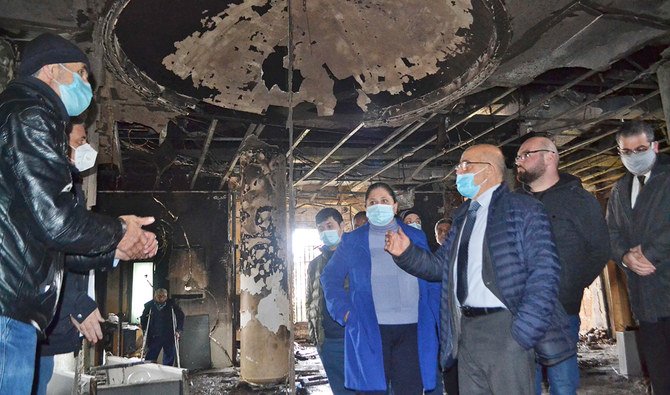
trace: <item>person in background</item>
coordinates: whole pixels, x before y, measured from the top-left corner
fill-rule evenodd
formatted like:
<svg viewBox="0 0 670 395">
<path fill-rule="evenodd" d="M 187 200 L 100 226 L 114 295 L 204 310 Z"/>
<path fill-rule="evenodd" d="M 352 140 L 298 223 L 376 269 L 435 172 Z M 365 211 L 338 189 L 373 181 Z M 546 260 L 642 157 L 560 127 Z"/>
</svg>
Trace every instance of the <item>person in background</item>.
<svg viewBox="0 0 670 395">
<path fill-rule="evenodd" d="M 450 358 L 450 362 L 447 366 L 443 368 L 442 375 L 445 390 L 448 395 L 459 395 L 458 378 L 458 373 L 457 360 Z M 440 247 L 443 245 L 450 230 L 452 225 L 452 217 L 447 218 L 442 218 L 437 221 L 434 228 L 435 236 L 436 241 Z M 435 253 L 439 247 L 434 251 Z"/>
<path fill-rule="evenodd" d="M 434 390 L 426 392 L 426 395 L 430 395 L 443 394 L 445 387 L 448 386 L 447 393 L 449 395 L 459 394 L 458 393 L 457 375 L 452 374 L 457 370 L 451 365 L 448 370 L 451 374 L 447 375 L 446 370 L 444 373 L 440 367 L 439 358 L 437 362 L 438 372 L 438 376 L 436 382 L 436 387 Z M 418 212 L 409 209 L 401 212 L 400 215 L 401 220 L 407 225 L 411 226 L 416 229 L 422 230 L 422 220 Z M 447 378 L 451 381 L 443 385 L 443 380 Z M 441 296 L 437 295 L 434 297 L 438 298 Z"/>
<path fill-rule="evenodd" d="M 124 216 L 117 218 L 89 212 L 72 191 L 73 185 L 71 166 L 67 153 L 67 134 L 71 125 L 70 117 L 81 115 L 90 104 L 94 92 L 88 82 L 90 68 L 87 56 L 76 45 L 57 35 L 45 33 L 27 43 L 22 49 L 17 76 L 0 95 L 0 149 L 3 159 L 0 164 L 0 273 L 0 375 L 0 394 L 25 394 L 31 391 L 34 376 L 38 333 L 43 333 L 54 317 L 61 286 L 65 254 L 75 255 L 115 257 L 124 260 L 153 258 L 158 248 L 155 234 L 141 229 L 155 220 L 149 217 Z"/>
<path fill-rule="evenodd" d="M 353 222 L 352 226 L 354 230 L 366 224 L 368 221 L 366 214 L 366 211 L 360 211 L 355 214 L 353 218 Z"/>
<path fill-rule="evenodd" d="M 159 288 L 154 293 L 154 299 L 145 303 L 143 312 L 140 318 L 141 326 L 147 339 L 146 343 L 147 351 L 145 359 L 156 362 L 162 348 L 163 352 L 162 365 L 174 366 L 176 351 L 175 343 L 178 342 L 183 331 L 184 319 L 184 314 L 180 308 L 173 299 L 168 298 L 168 294 L 167 290 L 163 288 Z"/>
<path fill-rule="evenodd" d="M 317 213 L 315 219 L 316 225 L 320 238 L 324 245 L 321 249 L 322 253 L 310 262 L 308 268 L 306 301 L 309 333 L 311 341 L 315 344 L 323 365 L 332 391 L 334 395 L 350 394 L 354 391 L 347 390 L 344 385 L 344 328 L 332 318 L 326 309 L 320 279 L 322 273 L 336 249 L 344 232 L 344 221 L 339 211 L 333 208 L 324 208 Z"/>
<path fill-rule="evenodd" d="M 559 362 L 576 354 L 576 344 L 569 339 L 567 317 L 558 299 L 560 265 L 548 217 L 541 203 L 531 197 L 511 192 L 503 182 L 505 162 L 501 149 L 492 145 L 483 144 L 472 146 L 465 150 L 455 168 L 457 189 L 467 200 L 456 210 L 453 226 L 444 245 L 434 254 L 415 244 L 402 229 L 388 232 L 385 249 L 393 255 L 396 264 L 408 272 L 428 280 L 442 280 L 442 293 L 440 334 L 442 366 L 448 366 L 449 358 L 458 358 L 459 390 L 466 394 L 533 394 L 535 389 L 534 377 L 536 358 L 548 364 Z"/>
<path fill-rule="evenodd" d="M 415 228 L 415 229 L 422 230 L 422 221 L 418 213 L 413 210 L 409 209 L 401 212 L 400 217 L 405 224 Z"/>
<path fill-rule="evenodd" d="M 342 240 L 320 277 L 327 306 L 331 316 L 345 328 L 345 387 L 365 393 L 386 393 L 391 385 L 394 394 L 417 395 L 435 388 L 438 343 L 437 332 L 437 319 L 439 311 L 439 284 L 420 280 L 399 269 L 393 262 L 392 257 L 384 251 L 384 240 L 386 231 L 402 229 L 419 248 L 428 249 L 425 234 L 396 220 L 397 200 L 394 191 L 385 183 L 374 183 L 368 189 L 365 196 L 366 211 L 369 223 L 342 236 Z M 349 293 L 343 288 L 345 278 L 349 278 Z"/>
<path fill-rule="evenodd" d="M 654 131 L 649 124 L 641 122 L 625 123 L 616 136 L 620 158 L 628 172 L 614 186 L 608 204 L 606 217 L 612 245 L 613 258 L 623 269 L 626 274 L 631 307 L 633 314 L 639 323 L 638 344 L 649 373 L 654 394 L 670 394 L 670 158 L 664 154 L 659 154 L 659 142 L 654 140 Z"/>
<path fill-rule="evenodd" d="M 111 256 L 102 255 L 93 257 L 65 255 L 65 270 L 61 296 L 54 319 L 46 330 L 47 338 L 38 344 L 38 360 L 33 389 L 33 394 L 42 395 L 46 394 L 47 386 L 53 374 L 55 359 L 58 358 L 62 366 L 67 366 L 69 371 L 75 371 L 75 359 L 74 355 L 81 347 L 81 340 L 80 333 L 90 342 L 94 344 L 102 338 L 102 330 L 99 324 L 104 321 L 95 302 L 93 280 L 82 264 L 94 265 L 106 270 L 116 265 L 119 261 Z M 85 159 L 85 155 L 75 153 L 86 144 L 86 130 L 83 123 L 76 121 L 72 126 L 69 136 L 71 170 L 74 183 L 72 191 L 80 202 L 85 205 L 85 200 L 82 188 L 82 178 L 80 172 L 90 169 L 95 163 L 95 154 L 89 159 Z"/>
<path fill-rule="evenodd" d="M 557 148 L 551 140 L 545 137 L 533 137 L 526 140 L 519 148 L 515 161 L 517 172 L 517 179 L 523 184 L 519 192 L 530 195 L 542 202 L 549 215 L 561 265 L 559 288 L 559 300 L 568 315 L 572 340 L 576 345 L 579 340 L 580 319 L 579 315 L 584 289 L 594 281 L 607 263 L 610 256 L 610 243 L 606 222 L 600 205 L 593 195 L 584 190 L 578 178 L 566 173 L 559 173 L 558 167 L 559 161 Z M 580 381 L 577 355 L 552 366 L 546 367 L 550 393 L 554 395 L 563 394 L 576 394 Z M 538 364 L 536 374 L 536 395 L 542 395 L 542 366 Z"/>
<path fill-rule="evenodd" d="M 443 245 L 450 230 L 452 225 L 452 218 L 440 218 L 435 225 L 434 229 L 436 241 L 440 246 Z"/>
</svg>

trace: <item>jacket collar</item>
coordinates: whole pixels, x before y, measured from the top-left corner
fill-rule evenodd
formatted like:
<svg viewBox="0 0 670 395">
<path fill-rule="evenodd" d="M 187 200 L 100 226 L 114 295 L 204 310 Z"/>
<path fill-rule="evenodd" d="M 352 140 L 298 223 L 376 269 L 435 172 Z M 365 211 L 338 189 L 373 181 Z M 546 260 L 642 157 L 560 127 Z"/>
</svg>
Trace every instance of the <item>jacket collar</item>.
<svg viewBox="0 0 670 395">
<path fill-rule="evenodd" d="M 70 119 L 64 104 L 56 92 L 44 82 L 33 76 L 29 76 L 27 77 L 21 77 L 14 80 L 12 84 L 22 85 L 27 88 L 33 91 L 35 95 L 43 99 L 58 115 L 62 121 L 69 123 Z"/>
<path fill-rule="evenodd" d="M 495 207 L 498 200 L 504 195 L 510 193 L 509 189 L 506 183 L 503 181 L 493 192 L 489 206 L 489 210 Z M 465 215 L 470 205 L 472 200 L 468 200 L 459 207 L 454 215 L 454 222 L 460 221 Z"/>
</svg>

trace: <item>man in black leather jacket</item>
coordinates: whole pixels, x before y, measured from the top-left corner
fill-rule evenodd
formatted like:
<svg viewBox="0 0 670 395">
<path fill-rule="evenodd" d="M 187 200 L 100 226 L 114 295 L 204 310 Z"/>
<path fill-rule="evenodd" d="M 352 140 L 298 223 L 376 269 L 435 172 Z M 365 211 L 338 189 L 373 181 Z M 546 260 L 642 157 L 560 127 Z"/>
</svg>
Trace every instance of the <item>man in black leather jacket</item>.
<svg viewBox="0 0 670 395">
<path fill-rule="evenodd" d="M 157 245 L 154 234 L 143 230 L 141 226 L 150 224 L 154 219 L 131 216 L 117 218 L 91 213 L 72 193 L 73 184 L 67 153 L 67 130 L 71 127 L 69 117 L 79 115 L 88 106 L 92 94 L 88 82 L 88 58 L 78 47 L 59 36 L 45 33 L 27 44 L 23 51 L 17 79 L 11 82 L 0 96 L 0 332 L 0 393 L 28 393 L 32 384 L 37 337 L 46 327 L 54 316 L 63 272 L 64 254 L 79 255 L 73 264 L 86 271 L 97 266 L 86 258 L 94 256 L 116 257 L 124 260 L 146 258 L 155 255 Z"/>
</svg>

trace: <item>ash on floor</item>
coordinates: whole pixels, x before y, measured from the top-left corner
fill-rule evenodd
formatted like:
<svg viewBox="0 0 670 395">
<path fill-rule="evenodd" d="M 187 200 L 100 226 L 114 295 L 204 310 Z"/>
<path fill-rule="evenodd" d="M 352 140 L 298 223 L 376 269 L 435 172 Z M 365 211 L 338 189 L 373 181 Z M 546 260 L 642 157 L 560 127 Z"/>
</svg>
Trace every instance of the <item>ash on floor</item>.
<svg viewBox="0 0 670 395">
<path fill-rule="evenodd" d="M 607 337 L 605 332 L 601 330 L 592 330 L 581 337 L 578 350 L 578 361 L 580 369 L 581 387 L 577 394 L 592 395 L 644 395 L 649 393 L 647 381 L 642 378 L 626 378 L 618 373 L 619 366 L 615 342 Z M 275 394 L 291 394 L 289 383 L 272 386 L 253 386 L 240 381 L 238 368 L 227 369 L 210 370 L 190 374 L 190 393 L 196 395 L 231 394 L 235 395 L 258 394 L 266 395 Z M 324 395 L 331 394 L 323 368 L 315 347 L 297 343 L 295 347 L 296 363 L 296 394 Z"/>
</svg>

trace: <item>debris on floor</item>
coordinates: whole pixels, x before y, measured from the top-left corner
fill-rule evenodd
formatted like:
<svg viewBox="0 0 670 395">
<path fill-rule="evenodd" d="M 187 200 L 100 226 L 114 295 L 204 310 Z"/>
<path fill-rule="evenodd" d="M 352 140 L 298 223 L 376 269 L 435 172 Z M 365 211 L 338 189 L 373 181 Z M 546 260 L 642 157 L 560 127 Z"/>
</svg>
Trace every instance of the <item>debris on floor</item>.
<svg viewBox="0 0 670 395">
<path fill-rule="evenodd" d="M 580 336 L 578 347 L 578 361 L 581 379 L 579 395 L 646 395 L 650 393 L 648 381 L 641 377 L 627 378 L 619 374 L 616 342 L 608 337 L 606 329 L 592 329 Z M 239 382 L 239 368 L 227 368 L 190 373 L 190 394 L 197 395 L 230 394 L 235 395 L 260 394 L 260 395 L 289 394 L 290 390 L 288 383 L 278 385 L 261 387 Z M 308 344 L 301 337 L 295 344 L 296 363 L 295 368 L 295 393 L 299 395 L 325 395 L 331 393 L 324 370 L 315 347 Z"/>
</svg>

